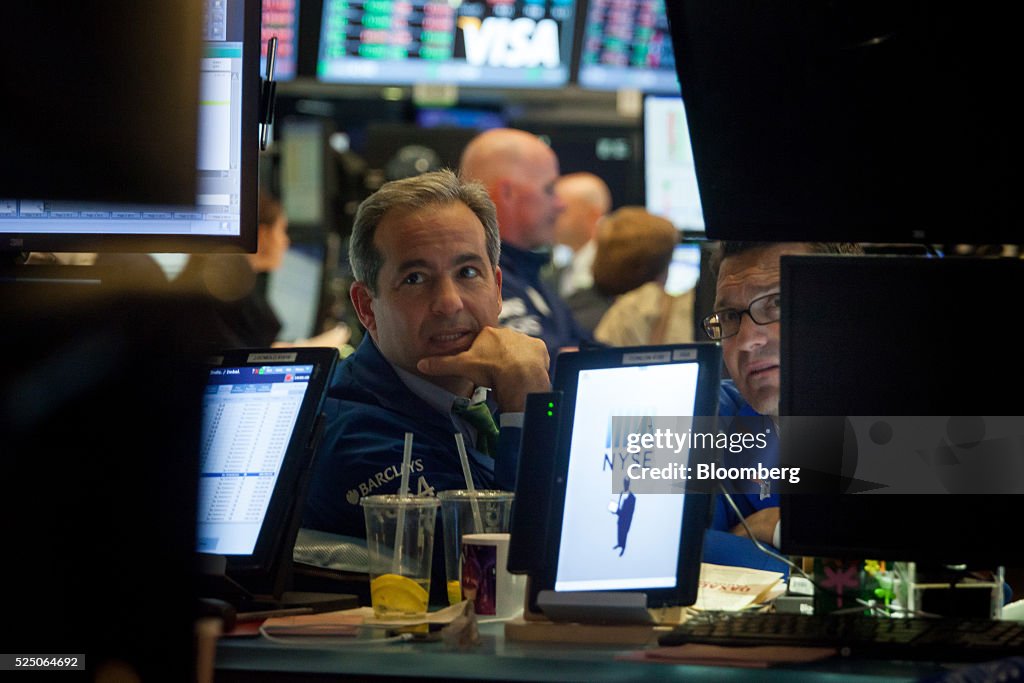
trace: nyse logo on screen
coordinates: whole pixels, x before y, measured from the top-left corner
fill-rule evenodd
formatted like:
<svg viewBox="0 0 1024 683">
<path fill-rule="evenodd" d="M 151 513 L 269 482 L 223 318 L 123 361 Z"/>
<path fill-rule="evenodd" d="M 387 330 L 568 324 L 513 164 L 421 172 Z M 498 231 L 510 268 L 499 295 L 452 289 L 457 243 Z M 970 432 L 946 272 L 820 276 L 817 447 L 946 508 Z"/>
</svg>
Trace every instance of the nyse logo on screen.
<svg viewBox="0 0 1024 683">
<path fill-rule="evenodd" d="M 467 61 L 470 65 L 512 68 L 531 68 L 538 67 L 555 68 L 560 65 L 558 26 L 553 19 L 542 19 L 538 21 L 525 17 L 513 19 L 491 16 L 481 20 L 475 17 L 460 17 L 457 24 L 463 35 Z"/>
</svg>

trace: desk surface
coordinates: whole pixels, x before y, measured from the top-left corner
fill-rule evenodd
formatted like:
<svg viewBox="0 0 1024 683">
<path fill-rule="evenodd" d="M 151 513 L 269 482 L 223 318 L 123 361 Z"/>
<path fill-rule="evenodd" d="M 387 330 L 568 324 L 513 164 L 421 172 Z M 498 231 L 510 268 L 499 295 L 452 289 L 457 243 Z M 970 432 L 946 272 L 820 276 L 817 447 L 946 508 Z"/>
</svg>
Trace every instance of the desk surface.
<svg viewBox="0 0 1024 683">
<path fill-rule="evenodd" d="M 335 679 L 340 675 L 367 678 L 442 678 L 451 680 L 586 681 L 600 682 L 633 681 L 700 680 L 736 681 L 741 680 L 776 681 L 783 683 L 830 680 L 855 681 L 911 681 L 944 670 L 940 665 L 902 662 L 830 660 L 813 664 L 769 669 L 751 669 L 648 663 L 616 660 L 616 656 L 633 650 L 555 643 L 514 642 L 505 640 L 501 624 L 481 624 L 481 645 L 464 652 L 448 651 L 442 643 L 393 643 L 326 646 L 313 642 L 308 646 L 281 644 L 262 639 L 225 639 L 218 645 L 216 680 L 220 683 L 227 681 L 263 681 Z"/>
</svg>

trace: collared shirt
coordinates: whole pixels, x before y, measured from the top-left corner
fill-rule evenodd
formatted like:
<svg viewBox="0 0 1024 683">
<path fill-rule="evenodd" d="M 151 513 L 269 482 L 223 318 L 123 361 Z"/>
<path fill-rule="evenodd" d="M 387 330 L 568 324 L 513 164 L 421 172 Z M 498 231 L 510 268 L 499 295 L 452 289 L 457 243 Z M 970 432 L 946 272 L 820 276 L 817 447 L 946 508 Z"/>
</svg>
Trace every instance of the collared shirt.
<svg viewBox="0 0 1024 683">
<path fill-rule="evenodd" d="M 559 294 L 564 300 L 577 291 L 587 289 L 593 286 L 592 266 L 596 256 L 597 246 L 596 240 L 592 239 L 586 243 L 575 252 L 571 260 L 561 275 L 559 281 Z"/>
<path fill-rule="evenodd" d="M 462 408 L 486 401 L 492 412 L 496 409 L 496 405 L 489 395 L 490 389 L 486 387 L 477 387 L 470 398 L 458 396 L 431 382 L 406 370 L 391 364 L 397 375 L 410 391 L 439 412 L 450 417 L 454 428 L 460 431 L 468 443 L 476 444 L 477 432 L 475 428 L 453 411 L 457 407 Z M 499 427 L 523 427 L 523 412 L 516 413 L 501 413 Z"/>
</svg>

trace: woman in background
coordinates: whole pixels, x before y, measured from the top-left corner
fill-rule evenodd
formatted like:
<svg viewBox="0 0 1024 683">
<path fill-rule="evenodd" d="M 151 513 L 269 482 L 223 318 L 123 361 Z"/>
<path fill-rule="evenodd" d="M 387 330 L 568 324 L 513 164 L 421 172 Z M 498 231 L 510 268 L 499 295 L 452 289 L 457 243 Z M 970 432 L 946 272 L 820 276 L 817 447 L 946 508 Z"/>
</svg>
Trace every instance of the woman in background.
<svg viewBox="0 0 1024 683">
<path fill-rule="evenodd" d="M 598 228 L 596 256 L 593 263 L 594 289 L 611 302 L 595 328 L 594 335 L 598 341 L 613 346 L 628 346 L 693 342 L 693 290 L 677 296 L 670 295 L 664 289 L 674 249 L 679 239 L 678 232 L 669 221 L 653 215 L 639 207 L 623 207 L 604 218 Z"/>
</svg>

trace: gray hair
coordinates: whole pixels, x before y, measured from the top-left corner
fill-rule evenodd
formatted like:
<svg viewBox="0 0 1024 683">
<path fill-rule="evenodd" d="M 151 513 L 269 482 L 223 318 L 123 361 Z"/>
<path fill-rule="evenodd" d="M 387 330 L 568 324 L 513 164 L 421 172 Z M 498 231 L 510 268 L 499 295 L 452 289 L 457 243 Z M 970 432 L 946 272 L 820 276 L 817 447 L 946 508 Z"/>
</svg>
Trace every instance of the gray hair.
<svg viewBox="0 0 1024 683">
<path fill-rule="evenodd" d="M 441 170 L 386 183 L 361 203 L 357 211 L 349 244 L 349 259 L 355 279 L 368 287 L 371 293 L 376 293 L 377 280 L 384 258 L 373 242 L 377 226 L 387 213 L 395 209 L 414 210 L 440 204 L 463 203 L 474 213 L 483 225 L 487 252 L 492 268 L 498 267 L 500 253 L 500 240 L 495 206 L 484 187 L 476 182 L 465 181 L 449 170 Z"/>
</svg>

